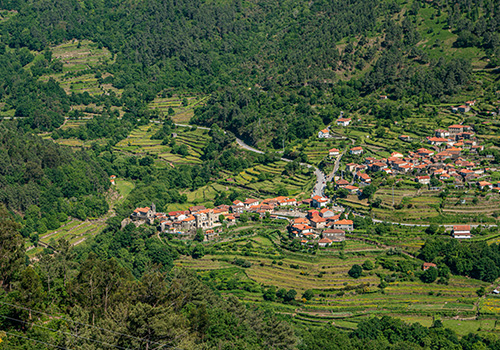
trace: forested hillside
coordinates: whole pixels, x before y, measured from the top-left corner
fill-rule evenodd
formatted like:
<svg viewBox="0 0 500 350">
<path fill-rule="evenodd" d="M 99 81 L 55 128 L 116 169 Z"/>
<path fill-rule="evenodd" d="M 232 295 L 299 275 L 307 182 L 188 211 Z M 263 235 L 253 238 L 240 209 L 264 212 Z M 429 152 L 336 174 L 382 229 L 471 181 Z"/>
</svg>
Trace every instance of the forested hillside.
<svg viewBox="0 0 500 350">
<path fill-rule="evenodd" d="M 335 188 L 335 175 L 353 186 L 365 172 L 346 170 L 350 163 L 364 164 L 368 158 L 386 160 L 397 151 L 405 158 L 433 136 L 433 129 L 469 123 L 479 138 L 460 155 L 473 155 L 475 163 L 455 166 L 485 175 L 498 170 L 498 107 L 500 76 L 500 0 L 285 0 L 0 0 L 0 349 L 365 349 L 499 349 L 495 285 L 491 285 L 500 275 L 500 245 L 494 229 L 466 245 L 448 237 L 428 238 L 443 232 L 420 223 L 476 222 L 499 223 L 493 194 L 460 184 L 445 180 L 442 193 L 413 181 L 416 172 L 397 179 L 380 170 L 369 170 L 374 182 L 354 191 Z M 339 220 L 351 221 L 352 231 L 329 247 L 289 237 L 283 217 L 295 209 L 229 215 L 229 208 L 218 209 L 216 230 L 158 231 L 158 227 L 190 207 L 228 205 L 251 198 L 260 201 L 280 196 L 295 204 L 324 189 L 323 195 L 334 198 Z M 342 115 L 350 118 L 351 128 L 344 127 L 335 138 L 318 140 L 318 133 Z M 149 217 L 153 225 L 127 221 L 134 209 L 153 205 L 161 215 Z M 450 109 L 466 102 L 473 112 L 468 115 Z M 435 173 L 428 183 L 433 187 L 442 186 Z M 459 324 L 452 330 L 442 326 L 453 318 Z M 367 157 L 347 153 L 356 145 Z M 238 138 L 263 151 L 249 149 Z M 450 158 L 443 167 L 455 168 Z M 305 201 L 299 211 L 310 210 Z M 406 223 L 407 216 L 420 224 Z M 498 173 L 487 180 L 500 179 Z"/>
<path fill-rule="evenodd" d="M 141 1 L 132 3 L 64 0 L 31 3 L 2 1 L 2 8 L 18 12 L 1 23 L 2 43 L 9 46 L 3 59 L 16 60 L 16 78 L 35 85 L 27 70 L 35 75 L 60 69 L 60 63 L 52 61 L 49 53 L 29 66 L 33 57 L 26 49 L 42 51 L 51 45 L 74 39 L 90 39 L 109 49 L 115 59 L 111 64 L 87 70 L 91 73 L 112 73 L 105 80 L 124 92 L 119 99 L 103 96 L 100 102 L 124 107 L 135 115 L 144 114 L 146 104 L 165 91 L 174 90 L 214 93 L 206 106 L 198 110 L 193 121 L 207 126 L 216 122 L 252 142 L 262 141 L 266 147 L 309 137 L 322 123 L 328 123 L 342 110 L 362 114 L 368 112 L 361 98 L 384 91 L 400 102 L 446 100 L 470 86 L 473 68 L 496 67 L 499 59 L 500 41 L 499 33 L 500 13 L 498 1 L 429 2 L 417 0 L 412 2 L 324 1 L 303 2 L 239 1 L 218 2 L 180 1 Z M 27 117 L 32 128 L 50 129 L 62 122 L 61 117 L 76 100 L 65 97 L 55 87 L 35 86 L 27 97 L 5 84 L 5 96 L 16 110 L 16 116 Z M 40 111 L 31 112 L 26 103 L 39 100 L 44 91 L 51 91 L 53 101 Z M 332 83 L 345 81 L 345 85 Z M 445 47 L 449 54 L 442 54 Z"/>
</svg>

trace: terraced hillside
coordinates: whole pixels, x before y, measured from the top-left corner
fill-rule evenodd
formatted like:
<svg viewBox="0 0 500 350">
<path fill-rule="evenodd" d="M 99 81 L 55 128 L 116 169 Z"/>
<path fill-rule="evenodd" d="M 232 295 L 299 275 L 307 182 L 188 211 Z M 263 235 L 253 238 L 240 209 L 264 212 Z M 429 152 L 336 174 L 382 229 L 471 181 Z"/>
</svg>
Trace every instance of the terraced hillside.
<svg viewBox="0 0 500 350">
<path fill-rule="evenodd" d="M 279 161 L 265 165 L 260 164 L 250 168 L 246 169 L 238 174 L 234 178 L 234 183 L 240 186 L 244 186 L 259 192 L 260 191 L 267 193 L 277 193 L 279 189 L 286 189 L 291 196 L 298 196 L 307 193 L 308 191 L 313 185 L 315 177 L 307 170 L 301 173 L 296 173 L 290 176 L 283 175 L 287 162 L 283 161 Z"/>
<path fill-rule="evenodd" d="M 197 164 L 201 163 L 200 157 L 203 149 L 208 142 L 210 138 L 207 134 L 207 130 L 198 129 L 194 130 L 189 128 L 179 128 L 174 131 L 178 135 L 172 139 L 178 145 L 186 145 L 189 153 L 186 157 L 172 153 L 173 146 L 167 145 L 162 145 L 162 140 L 152 140 L 151 137 L 160 129 L 160 125 L 151 125 L 141 126 L 131 132 L 127 138 L 119 142 L 115 147 L 116 150 L 135 155 L 150 155 L 158 157 L 158 161 L 162 161 L 177 164 Z"/>
<path fill-rule="evenodd" d="M 352 328 L 363 318 L 372 315 L 389 315 L 415 322 L 412 318 L 427 321 L 439 315 L 453 327 L 458 327 L 453 318 L 459 318 L 465 327 L 479 328 L 480 324 L 474 320 L 467 321 L 464 319 L 473 316 L 479 311 L 485 313 L 485 322 L 488 328 L 494 329 L 494 321 L 489 320 L 500 306 L 500 298 L 490 297 L 479 300 L 475 292 L 482 286 L 488 286 L 483 282 L 462 277 L 452 276 L 447 284 L 424 284 L 410 273 L 405 277 L 399 273 L 383 268 L 381 262 L 388 257 L 386 248 L 349 239 L 345 245 L 321 250 L 315 255 L 278 251 L 275 246 L 277 234 L 263 236 L 252 236 L 238 238 L 222 243 L 209 244 L 206 248 L 208 254 L 199 259 L 184 257 L 176 261 L 177 266 L 195 270 L 205 279 L 211 282 L 225 294 L 234 294 L 245 302 L 252 304 L 264 303 L 278 311 L 293 316 L 295 321 L 304 324 L 333 323 L 340 326 Z M 315 295 L 312 300 L 304 300 L 298 305 L 293 305 L 264 301 L 262 292 L 270 286 L 296 290 L 298 298 L 305 290 L 313 290 Z M 355 279 L 351 277 L 347 273 L 354 263 L 362 265 L 367 259 L 375 263 L 375 269 L 364 272 L 362 277 Z M 252 265 L 247 268 L 241 268 L 231 264 L 236 258 L 243 259 Z M 389 281 L 387 286 L 380 287 L 381 277 Z M 405 257 L 398 257 L 395 261 L 406 261 Z"/>
<path fill-rule="evenodd" d="M 87 92 L 91 95 L 99 95 L 105 93 L 113 93 L 119 96 L 122 91 L 113 87 L 105 78 L 110 75 L 109 73 L 98 76 L 90 72 L 85 74 L 86 71 L 96 67 L 113 63 L 114 61 L 111 53 L 105 48 L 100 47 L 96 44 L 88 40 L 73 40 L 51 48 L 53 55 L 53 59 L 61 60 L 63 64 L 62 72 L 57 74 L 45 75 L 40 78 L 45 81 L 52 77 L 59 82 L 62 88 L 68 93 L 74 92 L 79 93 Z"/>
</svg>

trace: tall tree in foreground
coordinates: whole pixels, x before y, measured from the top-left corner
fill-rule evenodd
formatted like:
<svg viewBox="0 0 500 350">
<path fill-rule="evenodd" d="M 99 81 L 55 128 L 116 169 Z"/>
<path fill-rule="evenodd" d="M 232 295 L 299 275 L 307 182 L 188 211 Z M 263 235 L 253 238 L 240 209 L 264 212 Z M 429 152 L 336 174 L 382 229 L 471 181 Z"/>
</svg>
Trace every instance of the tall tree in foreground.
<svg viewBox="0 0 500 350">
<path fill-rule="evenodd" d="M 19 223 L 14 222 L 12 217 L 5 207 L 4 205 L 0 205 L 0 286 L 7 290 L 11 290 L 11 282 L 16 272 L 19 272 L 24 260 L 24 247 L 23 240 L 18 231 L 20 227 Z"/>
</svg>

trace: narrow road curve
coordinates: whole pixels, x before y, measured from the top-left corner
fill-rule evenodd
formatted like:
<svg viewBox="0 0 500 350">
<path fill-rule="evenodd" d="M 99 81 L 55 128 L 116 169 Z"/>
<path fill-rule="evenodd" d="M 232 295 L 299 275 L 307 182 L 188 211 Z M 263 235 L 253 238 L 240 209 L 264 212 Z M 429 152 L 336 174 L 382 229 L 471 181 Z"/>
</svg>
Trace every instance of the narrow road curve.
<svg viewBox="0 0 500 350">
<path fill-rule="evenodd" d="M 326 175 L 320 170 L 312 165 L 305 163 L 300 163 L 300 165 L 310 168 L 313 168 L 316 178 L 316 183 L 313 190 L 311 197 L 318 195 L 319 196 L 324 196 L 324 190 L 326 186 Z M 264 152 L 253 147 L 247 144 L 241 139 L 235 136 L 237 144 L 242 148 L 248 151 L 260 154 L 264 154 Z M 192 125 L 183 124 L 179 124 L 175 123 L 176 126 L 187 127 L 193 128 Z M 287 158 L 280 158 L 280 160 L 287 162 L 292 162 L 292 160 Z M 205 130 L 211 130 L 207 127 L 202 127 L 198 126 L 197 128 Z M 337 166 L 338 169 L 338 163 Z"/>
</svg>

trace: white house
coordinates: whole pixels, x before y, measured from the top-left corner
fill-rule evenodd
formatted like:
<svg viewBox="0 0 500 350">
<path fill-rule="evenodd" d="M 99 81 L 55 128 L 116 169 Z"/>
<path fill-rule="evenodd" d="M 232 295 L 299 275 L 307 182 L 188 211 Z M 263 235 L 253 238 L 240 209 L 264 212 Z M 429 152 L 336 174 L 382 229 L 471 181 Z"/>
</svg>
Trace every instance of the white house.
<svg viewBox="0 0 500 350">
<path fill-rule="evenodd" d="M 320 130 L 318 134 L 318 138 L 329 138 L 330 136 L 330 131 L 327 129 L 322 129 L 324 130 Z"/>
<path fill-rule="evenodd" d="M 336 124 L 339 126 L 347 127 L 350 123 L 351 122 L 351 118 L 339 118 L 338 120 L 337 118 Z"/>
<path fill-rule="evenodd" d="M 338 149 L 334 148 L 333 148 L 329 150 L 329 156 L 331 157 L 335 157 L 339 155 L 340 153 L 340 151 Z"/>
<path fill-rule="evenodd" d="M 323 238 L 318 241 L 318 246 L 321 247 L 326 247 L 330 245 L 331 245 L 332 242 L 333 241 L 327 238 Z"/>
<path fill-rule="evenodd" d="M 261 203 L 258 200 L 254 199 L 246 199 L 243 203 L 246 209 L 248 209 L 253 206 L 257 206 Z"/>
<path fill-rule="evenodd" d="M 424 176 L 416 176 L 415 181 L 416 182 L 426 185 L 430 184 L 430 176 L 426 175 Z"/>
<path fill-rule="evenodd" d="M 459 239 L 470 239 L 472 236 L 470 232 L 471 228 L 470 225 L 454 225 L 453 228 L 452 234 L 454 238 Z"/>
<path fill-rule="evenodd" d="M 363 148 L 358 146 L 359 147 L 354 147 L 350 149 L 350 154 L 355 155 L 361 155 L 363 152 Z"/>
<path fill-rule="evenodd" d="M 321 208 L 326 206 L 329 202 L 330 201 L 326 198 L 317 195 L 313 197 L 312 198 L 312 206 L 317 208 Z"/>
</svg>

